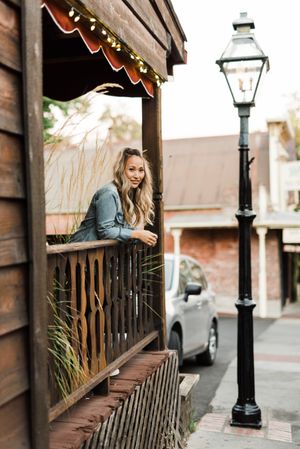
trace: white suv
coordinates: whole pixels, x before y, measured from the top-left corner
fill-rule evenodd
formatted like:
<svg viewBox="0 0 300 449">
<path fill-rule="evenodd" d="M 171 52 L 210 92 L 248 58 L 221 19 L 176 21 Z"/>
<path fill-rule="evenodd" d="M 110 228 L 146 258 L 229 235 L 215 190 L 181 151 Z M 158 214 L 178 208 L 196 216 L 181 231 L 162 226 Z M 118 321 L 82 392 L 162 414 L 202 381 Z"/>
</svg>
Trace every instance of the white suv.
<svg viewBox="0 0 300 449">
<path fill-rule="evenodd" d="M 218 344 L 218 318 L 215 305 L 215 295 L 208 284 L 200 264 L 195 260 L 185 255 L 176 256 L 173 254 L 165 254 L 166 307 L 167 328 L 168 348 L 178 350 L 179 365 L 182 365 L 184 359 L 192 356 L 196 356 L 198 362 L 205 365 L 211 365 L 215 362 Z"/>
</svg>

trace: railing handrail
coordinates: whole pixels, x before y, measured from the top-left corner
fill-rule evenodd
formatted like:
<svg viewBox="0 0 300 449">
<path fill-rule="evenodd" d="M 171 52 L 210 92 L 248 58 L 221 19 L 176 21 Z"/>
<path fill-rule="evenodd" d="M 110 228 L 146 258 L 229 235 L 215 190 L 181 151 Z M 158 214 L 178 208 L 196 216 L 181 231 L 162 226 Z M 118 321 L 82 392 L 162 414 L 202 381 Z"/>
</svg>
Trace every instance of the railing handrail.
<svg viewBox="0 0 300 449">
<path fill-rule="evenodd" d="M 81 250 L 85 250 L 99 248 L 103 247 L 116 246 L 120 243 L 119 242 L 115 240 L 98 240 L 94 241 L 83 242 L 71 243 L 59 244 L 51 245 L 47 245 L 47 254 L 57 254 L 61 253 L 72 252 Z"/>
</svg>

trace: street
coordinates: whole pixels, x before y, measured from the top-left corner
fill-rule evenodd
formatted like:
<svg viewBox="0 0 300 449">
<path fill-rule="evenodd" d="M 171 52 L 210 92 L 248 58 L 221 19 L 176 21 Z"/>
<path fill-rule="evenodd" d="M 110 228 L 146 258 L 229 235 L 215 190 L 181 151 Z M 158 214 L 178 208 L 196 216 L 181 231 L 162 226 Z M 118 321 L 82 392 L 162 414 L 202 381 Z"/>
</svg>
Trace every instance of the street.
<svg viewBox="0 0 300 449">
<path fill-rule="evenodd" d="M 180 371 L 184 373 L 195 373 L 200 374 L 200 380 L 193 392 L 193 417 L 197 422 L 205 413 L 209 412 L 209 405 L 222 378 L 226 371 L 228 366 L 237 354 L 236 344 L 237 338 L 237 317 L 221 317 L 219 320 L 219 345 L 216 362 L 212 367 L 198 366 L 194 358 L 185 360 L 183 366 Z M 265 331 L 274 320 L 270 319 L 254 319 L 254 338 L 258 337 L 261 333 Z M 230 406 L 235 404 L 236 397 L 233 397 Z"/>
</svg>

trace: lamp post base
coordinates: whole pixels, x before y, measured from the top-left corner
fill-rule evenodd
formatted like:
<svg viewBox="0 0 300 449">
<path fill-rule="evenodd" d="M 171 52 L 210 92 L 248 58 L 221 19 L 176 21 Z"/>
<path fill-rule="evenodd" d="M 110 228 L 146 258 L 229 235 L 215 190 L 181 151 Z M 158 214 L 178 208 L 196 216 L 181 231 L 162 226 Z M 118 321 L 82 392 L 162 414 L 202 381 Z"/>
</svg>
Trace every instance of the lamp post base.
<svg viewBox="0 0 300 449">
<path fill-rule="evenodd" d="M 261 411 L 259 407 L 254 401 L 250 403 L 240 404 L 236 403 L 232 409 L 232 419 L 230 425 L 238 427 L 249 427 L 253 428 L 260 429 L 262 425 L 261 418 Z"/>
</svg>

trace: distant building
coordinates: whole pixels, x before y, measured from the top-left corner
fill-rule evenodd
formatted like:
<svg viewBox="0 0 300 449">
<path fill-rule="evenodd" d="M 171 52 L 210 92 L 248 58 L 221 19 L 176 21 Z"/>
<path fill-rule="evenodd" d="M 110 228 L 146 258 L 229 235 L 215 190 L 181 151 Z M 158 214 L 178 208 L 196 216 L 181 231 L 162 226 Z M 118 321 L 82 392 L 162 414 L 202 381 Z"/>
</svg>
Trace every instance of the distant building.
<svg viewBox="0 0 300 449">
<path fill-rule="evenodd" d="M 200 261 L 203 265 L 208 278 L 216 292 L 217 302 L 222 309 L 234 310 L 234 300 L 238 294 L 238 229 L 235 214 L 238 206 L 239 161 L 238 146 L 238 136 L 221 136 L 170 140 L 164 141 L 164 180 L 165 224 L 166 234 L 165 247 L 166 251 L 175 251 L 188 254 Z M 294 191 L 289 191 L 285 176 L 286 169 L 296 157 L 293 131 L 286 120 L 270 120 L 268 124 L 268 132 L 256 132 L 249 135 L 250 158 L 255 158 L 251 166 L 251 175 L 253 195 L 253 208 L 257 215 L 253 225 L 252 238 L 252 276 L 253 298 L 258 305 L 255 312 L 261 316 L 280 316 L 282 308 L 287 300 L 296 300 L 297 280 L 292 282 L 299 272 L 295 255 L 299 250 L 300 213 L 294 211 L 298 201 L 297 185 Z M 290 239 L 288 246 L 284 240 L 286 234 Z"/>
</svg>

